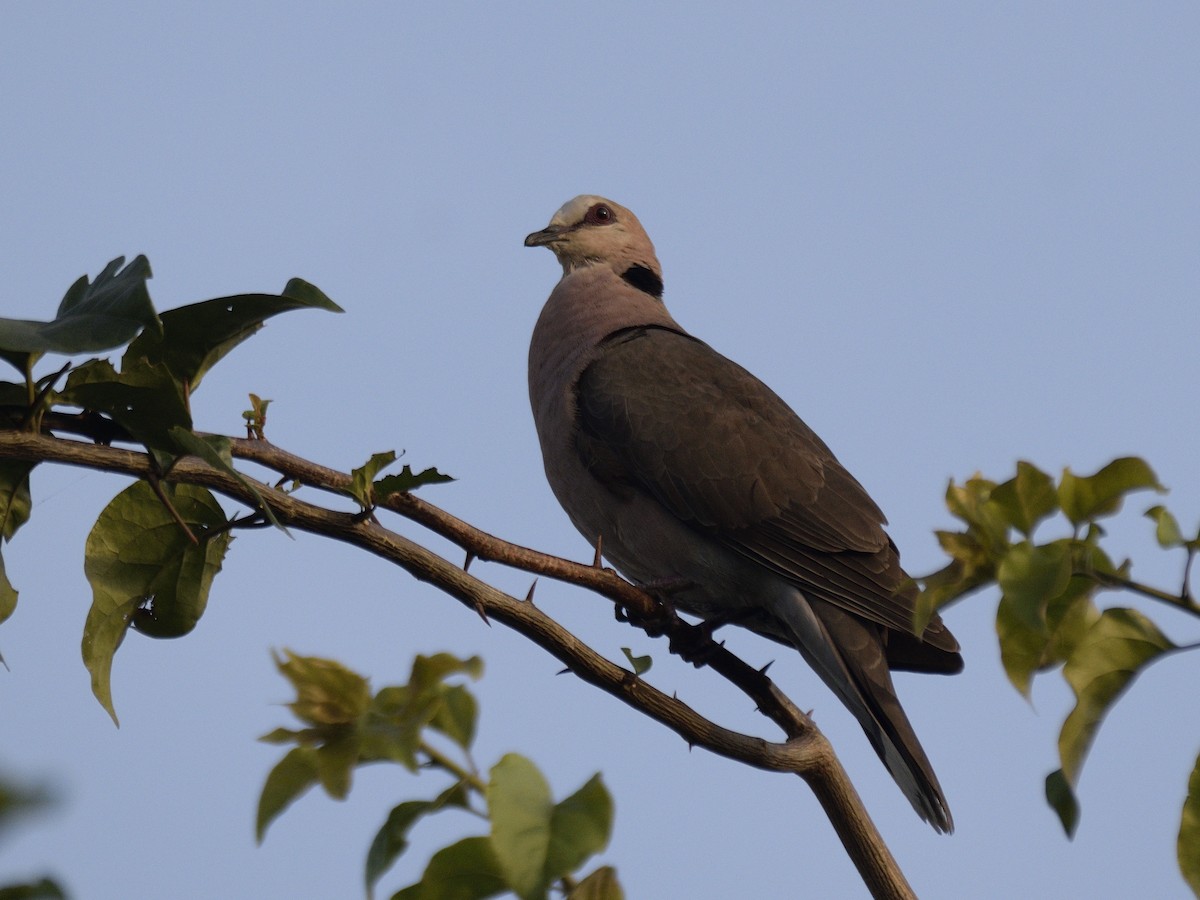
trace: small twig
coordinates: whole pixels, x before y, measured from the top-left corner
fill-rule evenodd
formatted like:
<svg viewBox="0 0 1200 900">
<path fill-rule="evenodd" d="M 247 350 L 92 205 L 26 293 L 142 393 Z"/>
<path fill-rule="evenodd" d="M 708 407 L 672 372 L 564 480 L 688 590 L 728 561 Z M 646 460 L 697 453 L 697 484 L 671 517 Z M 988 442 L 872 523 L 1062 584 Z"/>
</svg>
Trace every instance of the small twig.
<svg viewBox="0 0 1200 900">
<path fill-rule="evenodd" d="M 1189 547 L 1184 567 L 1182 587 L 1180 596 L 1190 605 L 1195 605 L 1195 601 L 1191 591 L 1191 569 L 1196 552 Z"/>
<path fill-rule="evenodd" d="M 1092 571 L 1084 573 L 1075 573 L 1089 575 L 1102 585 L 1127 590 L 1138 595 L 1163 602 L 1175 608 L 1200 617 L 1200 607 L 1189 594 L 1186 581 L 1181 593 L 1177 595 L 1113 574 Z"/>
<path fill-rule="evenodd" d="M 46 411 L 46 401 L 54 386 L 65 373 L 70 370 L 72 364 L 69 360 L 56 372 L 46 376 L 38 381 L 44 381 L 40 389 L 34 390 L 38 383 L 31 382 L 32 373 L 30 368 L 26 373 L 30 402 L 24 418 L 23 427 L 35 431 L 40 430 L 40 422 Z"/>
<path fill-rule="evenodd" d="M 162 486 L 159 475 L 155 470 L 155 466 L 151 465 L 150 473 L 145 478 L 153 491 L 170 515 L 192 544 L 198 546 L 200 542 L 189 526 L 177 510 Z"/>
<path fill-rule="evenodd" d="M 463 783 L 481 795 L 486 793 L 487 786 L 477 774 L 466 769 L 426 741 L 422 740 L 419 745 L 419 750 L 429 759 L 431 763 L 446 771 Z"/>
<path fill-rule="evenodd" d="M 267 520 L 262 512 L 255 512 L 250 515 L 241 518 L 234 516 L 221 525 L 207 529 L 204 533 L 204 540 L 208 540 L 217 535 L 237 529 L 242 530 L 274 528 L 275 526 Z"/>
</svg>

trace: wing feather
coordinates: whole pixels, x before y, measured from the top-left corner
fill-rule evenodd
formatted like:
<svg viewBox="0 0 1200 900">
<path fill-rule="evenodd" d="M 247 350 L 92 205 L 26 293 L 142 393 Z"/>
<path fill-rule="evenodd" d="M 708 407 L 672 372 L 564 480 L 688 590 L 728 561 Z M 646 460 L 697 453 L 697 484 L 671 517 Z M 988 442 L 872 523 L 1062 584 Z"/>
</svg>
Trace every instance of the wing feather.
<svg viewBox="0 0 1200 900">
<path fill-rule="evenodd" d="M 890 629 L 910 632 L 916 594 L 883 527 L 887 520 L 859 482 L 841 465 L 827 446 L 776 394 L 746 370 L 685 333 L 657 326 L 619 331 L 603 344 L 599 356 L 585 368 L 575 387 L 581 427 L 576 446 L 587 466 L 620 489 L 645 491 L 683 521 L 795 583 L 802 591 Z M 959 645 L 936 618 L 922 637 L 938 651 L 956 653 Z"/>
</svg>

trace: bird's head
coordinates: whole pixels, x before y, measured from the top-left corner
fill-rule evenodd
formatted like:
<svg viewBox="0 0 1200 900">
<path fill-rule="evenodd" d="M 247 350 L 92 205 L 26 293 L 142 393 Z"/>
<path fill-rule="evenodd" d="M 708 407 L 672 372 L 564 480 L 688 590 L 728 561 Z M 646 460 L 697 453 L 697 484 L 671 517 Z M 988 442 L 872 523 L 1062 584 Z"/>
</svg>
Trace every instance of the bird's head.
<svg viewBox="0 0 1200 900">
<path fill-rule="evenodd" d="M 590 265 L 609 265 L 621 277 L 657 297 L 662 293 L 661 269 L 650 239 L 634 214 L 619 204 L 596 195 L 581 195 L 564 204 L 554 215 L 547 227 L 525 237 L 525 247 L 547 246 L 552 250 L 563 267 L 564 274 Z"/>
</svg>

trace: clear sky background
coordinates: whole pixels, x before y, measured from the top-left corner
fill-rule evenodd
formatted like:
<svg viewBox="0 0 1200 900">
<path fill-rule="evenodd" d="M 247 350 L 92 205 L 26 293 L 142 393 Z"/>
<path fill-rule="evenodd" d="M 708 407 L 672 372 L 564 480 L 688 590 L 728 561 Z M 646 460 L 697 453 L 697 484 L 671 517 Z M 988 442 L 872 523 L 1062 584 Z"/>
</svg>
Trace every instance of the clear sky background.
<svg viewBox="0 0 1200 900">
<path fill-rule="evenodd" d="M 283 448 L 345 470 L 388 448 L 459 478 L 423 496 L 501 537 L 583 561 L 591 555 L 545 486 L 524 383 L 528 334 L 560 271 L 550 253 L 520 244 L 571 196 L 606 194 L 640 214 L 664 263 L 667 305 L 685 326 L 762 377 L 821 434 L 885 509 L 909 570 L 924 573 L 943 563 L 931 531 L 952 524 L 941 499 L 949 477 L 1009 476 L 1017 459 L 1088 473 L 1119 454 L 1146 455 L 1186 528 L 1200 521 L 1196 410 L 1200 218 L 1200 9 L 1193 3 L 830 4 L 710 5 L 149 3 L 0 4 L 0 315 L 48 319 L 69 283 L 120 255 L 148 254 L 158 308 L 248 291 L 279 291 L 292 275 L 315 282 L 348 312 L 285 315 L 219 365 L 193 399 L 197 427 L 238 434 L 249 390 L 272 399 L 268 435 Z M 81 570 L 85 534 L 123 479 L 46 467 L 35 472 L 33 518 L 4 552 L 21 604 L 0 632 L 0 769 L 6 777 L 50 783 L 60 802 L 0 846 L 0 881 L 55 871 L 78 899 L 359 897 L 365 847 L 394 802 L 439 791 L 435 779 L 381 766 L 361 774 L 347 803 L 307 794 L 254 846 L 257 791 L 281 751 L 254 738 L 291 721 L 269 648 L 337 657 L 382 685 L 405 680 L 413 654 L 443 650 L 486 658 L 478 762 L 487 767 L 510 749 L 533 756 L 562 797 L 601 769 L 618 805 L 609 851 L 630 898 L 857 897 L 865 891 L 817 805 L 799 779 L 749 770 L 696 749 L 569 676 L 547 654 L 375 559 L 315 537 L 254 531 L 236 539 L 199 628 L 179 642 L 128 637 L 113 667 L 119 731 L 91 696 L 78 645 L 91 594 Z M 923 898 L 1186 897 L 1173 857 L 1179 808 L 1200 741 L 1194 653 L 1155 664 L 1107 720 L 1082 774 L 1082 826 L 1069 843 L 1041 795 L 1070 695 L 1056 674 L 1037 682 L 1031 706 L 1004 679 L 993 630 L 996 595 L 982 594 L 947 613 L 968 664 L 959 677 L 899 676 L 899 692 L 946 790 L 959 830 L 942 838 L 917 819 L 853 721 L 796 655 L 748 634 L 727 634 L 731 647 L 771 673 L 830 736 L 914 887 Z M 623 644 L 656 657 L 651 680 L 725 724 L 774 738 L 774 731 L 716 676 L 670 660 L 663 645 L 616 623 L 604 600 L 544 581 L 537 602 L 614 659 Z M 1143 497 L 1111 529 L 1111 554 L 1135 556 L 1137 576 L 1172 588 L 1182 560 L 1154 549 Z M 416 880 L 431 850 L 479 827 L 450 817 L 424 827 L 384 890 Z M 1195 621 L 1142 604 L 1177 642 L 1197 639 Z M 523 596 L 529 577 L 483 564 L 472 570 Z"/>
</svg>

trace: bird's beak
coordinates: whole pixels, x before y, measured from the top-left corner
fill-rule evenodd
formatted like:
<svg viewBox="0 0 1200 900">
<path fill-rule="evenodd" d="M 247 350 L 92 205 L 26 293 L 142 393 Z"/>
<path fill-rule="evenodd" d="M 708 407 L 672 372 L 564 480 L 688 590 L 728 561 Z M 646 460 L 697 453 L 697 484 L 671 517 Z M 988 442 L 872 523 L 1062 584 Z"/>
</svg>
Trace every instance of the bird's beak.
<svg viewBox="0 0 1200 900">
<path fill-rule="evenodd" d="M 567 230 L 564 226 L 558 225 L 551 225 L 544 229 L 530 234 L 524 239 L 524 246 L 529 247 L 546 246 L 553 243 L 560 238 L 563 232 Z"/>
</svg>

